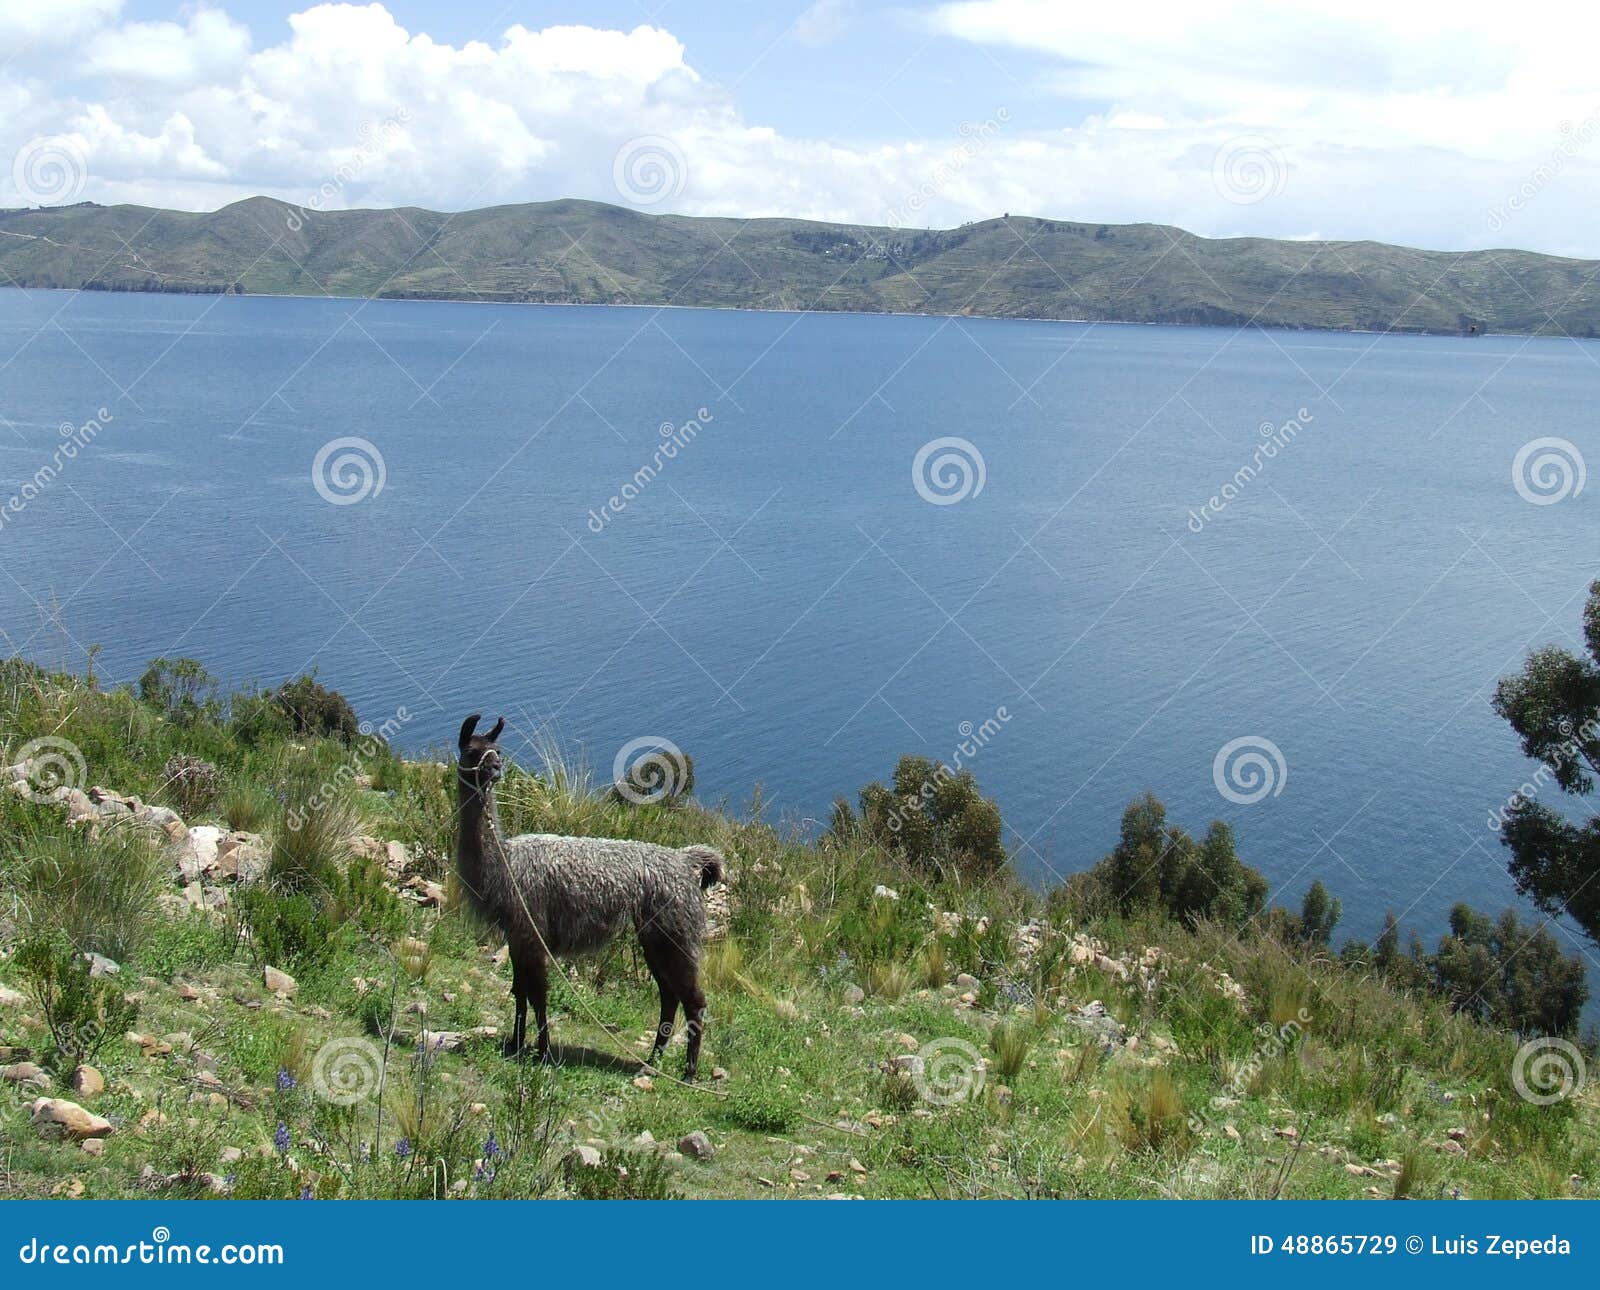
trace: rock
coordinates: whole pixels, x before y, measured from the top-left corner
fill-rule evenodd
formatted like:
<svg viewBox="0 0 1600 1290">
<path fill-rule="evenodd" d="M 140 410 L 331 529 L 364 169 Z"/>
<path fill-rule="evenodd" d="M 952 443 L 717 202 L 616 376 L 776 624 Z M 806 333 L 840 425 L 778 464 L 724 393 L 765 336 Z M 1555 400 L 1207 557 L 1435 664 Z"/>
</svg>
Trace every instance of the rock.
<svg viewBox="0 0 1600 1290">
<path fill-rule="evenodd" d="M 192 985 L 185 983 L 176 987 L 175 992 L 178 998 L 187 1002 L 197 1002 L 203 997 L 201 991 Z"/>
<path fill-rule="evenodd" d="M 25 1061 L 4 1067 L 0 1072 L 0 1081 L 16 1084 L 32 1084 L 42 1089 L 48 1089 L 52 1084 L 51 1076 L 34 1062 Z"/>
<path fill-rule="evenodd" d="M 81 1106 L 65 1099 L 39 1098 L 30 1105 L 31 1122 L 44 1138 L 55 1140 L 70 1137 L 78 1140 L 109 1135 L 114 1130 L 111 1122 L 86 1110 Z"/>
<path fill-rule="evenodd" d="M 923 1058 L 918 1054 L 899 1054 L 891 1057 L 886 1065 L 889 1070 L 896 1071 L 915 1076 L 923 1074 L 925 1064 Z"/>
<path fill-rule="evenodd" d="M 212 876 L 218 879 L 246 883 L 258 881 L 265 873 L 268 865 L 269 853 L 264 840 L 256 834 L 245 832 L 229 833 L 218 842 L 215 849 L 215 860 L 211 870 Z"/>
<path fill-rule="evenodd" d="M 856 1158 L 852 1157 L 848 1162 L 850 1170 L 859 1175 L 865 1175 L 870 1171 L 860 1162 Z"/>
<path fill-rule="evenodd" d="M 797 1183 L 805 1183 L 811 1181 L 811 1176 L 808 1172 L 797 1168 L 790 1171 L 790 1176 L 793 1181 Z"/>
<path fill-rule="evenodd" d="M 243 1151 L 234 1145 L 222 1149 L 219 1158 L 224 1165 L 238 1163 L 243 1157 Z"/>
<path fill-rule="evenodd" d="M 702 1161 L 709 1162 L 715 1157 L 715 1149 L 708 1136 L 704 1131 L 696 1130 L 680 1139 L 677 1145 L 678 1150 L 684 1155 Z"/>
<path fill-rule="evenodd" d="M 142 804 L 133 813 L 135 818 L 139 823 L 160 831 L 169 842 L 179 842 L 187 835 L 188 831 L 183 821 L 175 811 L 167 807 L 149 804 Z"/>
<path fill-rule="evenodd" d="M 907 1033 L 902 1032 L 895 1036 L 893 1042 L 898 1046 L 908 1051 L 914 1052 L 920 1049 L 921 1045 L 915 1037 Z"/>
<path fill-rule="evenodd" d="M 1464 1143 L 1468 1137 L 1468 1130 L 1464 1127 L 1452 1127 L 1447 1132 L 1447 1137 L 1451 1140 L 1460 1143 Z"/>
<path fill-rule="evenodd" d="M 1230 1122 L 1223 1125 L 1223 1133 L 1230 1141 L 1237 1142 L 1241 1141 L 1241 1135 L 1238 1129 Z"/>
<path fill-rule="evenodd" d="M 203 825 L 188 829 L 184 838 L 173 845 L 171 849 L 177 880 L 182 884 L 199 881 L 203 876 L 214 871 L 217 865 L 219 845 L 226 831 L 216 826 Z"/>
<path fill-rule="evenodd" d="M 641 1075 L 633 1078 L 632 1083 L 635 1087 L 645 1091 L 650 1091 L 653 1087 L 653 1081 L 651 1077 L 647 1075 Z"/>
<path fill-rule="evenodd" d="M 632 1141 L 632 1145 L 641 1148 L 652 1148 L 657 1144 L 652 1134 L 649 1130 L 643 1130 Z"/>
<path fill-rule="evenodd" d="M 95 978 L 115 975 L 121 972 L 120 965 L 114 961 L 96 953 L 90 952 L 83 955 L 90 965 L 90 977 Z"/>
<path fill-rule="evenodd" d="M 263 985 L 270 991 L 281 994 L 286 997 L 292 997 L 297 992 L 298 984 L 292 976 L 274 967 L 268 966 L 263 970 Z"/>
<path fill-rule="evenodd" d="M 895 901 L 900 899 L 899 893 L 895 890 L 879 883 L 874 889 L 873 895 L 875 899 L 881 899 Z"/>
<path fill-rule="evenodd" d="M 954 985 L 958 992 L 976 991 L 981 988 L 981 982 L 974 976 L 964 972 L 957 975 L 954 981 Z"/>
<path fill-rule="evenodd" d="M 105 1146 L 104 1138 L 93 1137 L 82 1140 L 81 1149 L 87 1154 L 93 1157 L 99 1157 L 103 1155 Z"/>
<path fill-rule="evenodd" d="M 723 1068 L 719 1066 L 713 1066 L 711 1073 L 711 1077 L 713 1081 L 722 1081 L 729 1078 L 728 1072 Z"/>
<path fill-rule="evenodd" d="M 25 1006 L 27 1000 L 24 994 L 0 984 L 0 1007 L 13 1008 Z"/>
<path fill-rule="evenodd" d="M 75 1092 L 84 1096 L 94 1096 L 104 1092 L 106 1086 L 104 1076 L 95 1068 L 88 1065 L 80 1065 L 72 1072 L 71 1085 Z"/>
<path fill-rule="evenodd" d="M 567 1163 L 581 1167 L 590 1168 L 598 1168 L 601 1164 L 601 1152 L 594 1147 L 584 1144 L 578 1144 L 573 1147 L 566 1157 Z"/>
<path fill-rule="evenodd" d="M 860 1004 L 865 997 L 864 989 L 853 983 L 846 986 L 842 996 L 845 1002 L 850 1005 Z"/>
</svg>

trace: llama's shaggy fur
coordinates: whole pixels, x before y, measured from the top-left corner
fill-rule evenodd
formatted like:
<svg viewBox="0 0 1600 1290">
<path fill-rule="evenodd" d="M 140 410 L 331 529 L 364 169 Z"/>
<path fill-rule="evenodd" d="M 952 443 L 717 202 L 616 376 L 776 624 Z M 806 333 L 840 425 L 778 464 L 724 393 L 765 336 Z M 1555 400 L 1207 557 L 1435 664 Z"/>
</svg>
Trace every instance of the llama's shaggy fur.
<svg viewBox="0 0 1600 1290">
<path fill-rule="evenodd" d="M 496 741 L 504 719 L 486 736 L 474 736 L 475 716 L 462 725 L 458 765 L 458 872 L 474 906 L 505 932 L 512 960 L 516 1016 L 512 1045 L 519 1050 L 525 1042 L 527 1003 L 535 1005 L 540 1058 L 550 1053 L 546 1005 L 548 978 L 547 953 L 563 956 L 601 950 L 631 922 L 662 999 L 653 1062 L 670 1039 L 678 1006 L 682 1005 L 688 1027 L 687 1075 L 694 1078 L 704 1026 L 705 999 L 697 977 L 706 921 L 701 891 L 722 879 L 722 856 L 710 847 L 671 848 L 635 841 L 534 834 L 502 839 L 492 790 L 504 767 Z"/>
</svg>

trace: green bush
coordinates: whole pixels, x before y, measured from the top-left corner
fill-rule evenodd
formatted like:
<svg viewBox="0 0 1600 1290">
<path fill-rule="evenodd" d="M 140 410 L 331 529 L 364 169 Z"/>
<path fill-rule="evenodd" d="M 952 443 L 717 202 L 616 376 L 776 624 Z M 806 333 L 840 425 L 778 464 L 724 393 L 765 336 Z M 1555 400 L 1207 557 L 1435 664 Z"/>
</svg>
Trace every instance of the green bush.
<svg viewBox="0 0 1600 1290">
<path fill-rule="evenodd" d="M 131 1028 L 138 1015 L 138 1003 L 130 1001 L 112 977 L 93 978 L 85 956 L 61 935 L 33 937 L 19 947 L 14 961 L 30 987 L 43 1014 L 52 1044 L 51 1060 L 60 1072 L 68 1071 L 80 1063 L 91 1061 L 106 1043 Z"/>
<path fill-rule="evenodd" d="M 772 1077 L 753 1081 L 729 1096 L 722 1104 L 721 1109 L 729 1124 L 752 1132 L 777 1134 L 790 1132 L 801 1120 L 801 1109 L 797 1098 L 792 1092 L 779 1086 Z"/>
<path fill-rule="evenodd" d="M 1215 920 L 1236 928 L 1262 912 L 1269 884 L 1258 871 L 1238 860 L 1230 828 L 1220 820 L 1213 823 L 1199 843 L 1184 831 L 1166 823 L 1165 807 L 1149 793 L 1128 805 L 1122 818 L 1120 839 L 1113 851 L 1094 867 L 1094 881 L 1124 916 L 1143 910 L 1160 911 L 1191 927 L 1203 920 Z"/>
<path fill-rule="evenodd" d="M 261 884 L 239 889 L 235 898 L 242 918 L 248 927 L 257 957 L 265 965 L 302 969 L 318 967 L 331 956 L 336 926 L 320 897 L 309 892 L 280 889 Z"/>
<path fill-rule="evenodd" d="M 273 694 L 273 701 L 287 720 L 291 730 L 296 736 L 333 737 L 348 746 L 360 735 L 359 723 L 352 707 L 342 694 L 326 688 L 317 681 L 313 672 L 283 684 Z"/>
<path fill-rule="evenodd" d="M 584 1165 L 575 1155 L 568 1158 L 562 1173 L 568 1189 L 579 1200 L 667 1200 L 682 1199 L 682 1195 L 673 1187 L 671 1167 L 657 1154 L 611 1147 L 603 1152 L 598 1165 Z"/>
<path fill-rule="evenodd" d="M 925 757 L 903 755 L 895 767 L 892 789 L 876 781 L 861 789 L 859 822 L 844 799 L 836 801 L 829 836 L 847 846 L 864 838 L 921 870 L 948 880 L 986 879 L 1002 871 L 1007 863 L 1000 812 L 994 800 L 982 797 L 971 770 L 954 771 Z"/>
<path fill-rule="evenodd" d="M 170 659 L 158 657 L 150 663 L 138 682 L 139 698 L 179 725 L 190 726 L 215 718 L 220 712 L 217 681 L 197 660 L 185 657 Z"/>
</svg>

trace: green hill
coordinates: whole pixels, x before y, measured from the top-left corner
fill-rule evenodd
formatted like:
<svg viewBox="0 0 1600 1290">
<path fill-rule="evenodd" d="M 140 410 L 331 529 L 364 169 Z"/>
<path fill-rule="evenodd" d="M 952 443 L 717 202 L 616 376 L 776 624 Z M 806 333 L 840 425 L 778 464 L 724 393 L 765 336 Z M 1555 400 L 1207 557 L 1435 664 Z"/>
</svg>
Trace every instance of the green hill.
<svg viewBox="0 0 1600 1290">
<path fill-rule="evenodd" d="M 918 231 L 784 219 L 737 219 L 646 214 L 600 203 L 569 200 L 444 213 L 414 208 L 313 213 L 259 196 L 208 214 L 92 204 L 0 212 L 0 279 L 22 287 L 209 292 L 895 312 L 1453 333 L 1463 331 L 1600 335 L 1600 263 L 1516 251 L 1438 252 L 1376 243 L 1209 239 L 1158 224 L 1110 225 L 1009 216 L 946 230 Z"/>
</svg>

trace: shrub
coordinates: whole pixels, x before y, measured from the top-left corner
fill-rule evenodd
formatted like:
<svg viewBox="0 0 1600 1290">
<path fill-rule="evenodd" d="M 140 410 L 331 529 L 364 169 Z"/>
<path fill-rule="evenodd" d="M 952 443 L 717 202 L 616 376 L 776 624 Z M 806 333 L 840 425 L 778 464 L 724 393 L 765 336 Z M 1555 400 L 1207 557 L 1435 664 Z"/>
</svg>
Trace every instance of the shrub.
<svg viewBox="0 0 1600 1290">
<path fill-rule="evenodd" d="M 320 684 L 312 673 L 283 684 L 274 692 L 273 701 L 287 719 L 292 732 L 297 736 L 332 737 L 347 745 L 353 742 L 360 733 L 359 723 L 352 707 L 343 695 Z"/>
<path fill-rule="evenodd" d="M 895 768 L 892 790 L 876 781 L 861 789 L 859 824 L 844 799 L 836 801 L 830 829 L 833 840 L 846 845 L 861 835 L 918 868 L 951 880 L 987 878 L 1001 871 L 1007 863 L 999 809 L 993 800 L 981 796 L 971 770 L 954 771 L 925 757 L 902 756 Z"/>
<path fill-rule="evenodd" d="M 1498 1027 L 1525 1035 L 1567 1035 L 1575 1033 L 1588 992 L 1581 959 L 1562 955 L 1559 944 L 1542 928 L 1530 931 L 1509 908 L 1495 921 L 1459 903 L 1450 914 L 1451 933 L 1441 939 L 1433 964 L 1438 987 L 1454 1008 Z"/>
<path fill-rule="evenodd" d="M 221 775 L 214 764 L 198 758 L 180 755 L 168 759 L 162 769 L 163 792 L 166 798 L 185 819 L 199 814 L 210 808 L 216 801 L 221 785 Z"/>
<path fill-rule="evenodd" d="M 1149 793 L 1128 805 L 1122 819 L 1120 839 L 1113 851 L 1095 866 L 1093 873 L 1123 915 L 1143 910 L 1159 910 L 1191 927 L 1208 918 L 1237 928 L 1262 911 L 1269 884 L 1258 871 L 1238 860 L 1230 828 L 1222 821 L 1214 821 L 1199 844 L 1183 830 L 1166 824 L 1165 807 Z"/>
<path fill-rule="evenodd" d="M 683 805 L 693 794 L 695 779 L 693 757 L 670 746 L 631 764 L 621 780 L 612 787 L 611 793 L 614 801 L 631 805 L 648 804 L 671 808 Z"/>
<path fill-rule="evenodd" d="M 801 1110 L 797 1097 L 768 1077 L 756 1080 L 737 1090 L 722 1103 L 722 1110 L 729 1122 L 736 1127 L 757 1133 L 787 1133 L 801 1121 Z"/>
<path fill-rule="evenodd" d="M 214 677 L 195 659 L 184 657 L 172 659 L 158 657 L 150 663 L 138 682 L 139 698 L 179 725 L 190 726 L 219 715 L 218 686 Z"/>
<path fill-rule="evenodd" d="M 365 856 L 352 861 L 343 872 L 335 874 L 330 887 L 330 915 L 335 924 L 352 926 L 382 942 L 397 940 L 406 929 L 405 903 L 386 885 L 384 870 L 378 862 Z"/>
<path fill-rule="evenodd" d="M 1003 1078 L 1013 1078 L 1022 1071 L 1030 1045 L 1030 1037 L 1025 1027 L 1013 1021 L 1005 1021 L 996 1026 L 991 1032 L 988 1044 L 995 1057 L 995 1068 Z"/>
<path fill-rule="evenodd" d="M 130 1001 L 112 978 L 92 978 L 89 962 L 63 936 L 55 935 L 29 939 L 17 950 L 15 961 L 38 1001 L 50 1034 L 53 1062 L 61 1072 L 93 1059 L 107 1041 L 128 1031 L 138 1016 L 138 1003 Z"/>
<path fill-rule="evenodd" d="M 332 940 L 336 927 L 320 898 L 308 892 L 279 889 L 261 884 L 238 889 L 236 897 L 241 916 L 248 927 L 259 960 L 266 964 L 304 969 L 316 967 L 327 961 L 333 949 Z"/>
</svg>

